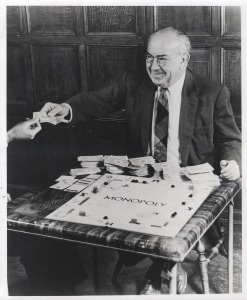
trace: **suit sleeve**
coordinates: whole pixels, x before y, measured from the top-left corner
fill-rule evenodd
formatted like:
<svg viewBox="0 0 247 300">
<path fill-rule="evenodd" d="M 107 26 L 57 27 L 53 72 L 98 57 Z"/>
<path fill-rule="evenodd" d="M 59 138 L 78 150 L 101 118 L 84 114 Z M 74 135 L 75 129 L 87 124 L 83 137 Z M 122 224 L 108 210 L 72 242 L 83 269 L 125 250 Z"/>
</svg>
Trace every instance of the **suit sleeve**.
<svg viewBox="0 0 247 300">
<path fill-rule="evenodd" d="M 71 106 L 73 115 L 72 123 L 82 122 L 86 122 L 94 119 L 106 116 L 112 113 L 123 109 L 125 105 L 125 100 L 127 91 L 126 88 L 127 73 L 125 73 L 121 79 L 116 83 L 106 88 L 96 91 L 80 93 L 72 97 L 65 102 Z"/>
<path fill-rule="evenodd" d="M 230 94 L 228 88 L 224 86 L 220 91 L 216 100 L 215 106 L 214 121 L 214 141 L 216 146 L 219 150 L 219 160 L 235 160 L 241 168 L 241 134 L 236 124 L 233 113 L 230 101 Z"/>
</svg>

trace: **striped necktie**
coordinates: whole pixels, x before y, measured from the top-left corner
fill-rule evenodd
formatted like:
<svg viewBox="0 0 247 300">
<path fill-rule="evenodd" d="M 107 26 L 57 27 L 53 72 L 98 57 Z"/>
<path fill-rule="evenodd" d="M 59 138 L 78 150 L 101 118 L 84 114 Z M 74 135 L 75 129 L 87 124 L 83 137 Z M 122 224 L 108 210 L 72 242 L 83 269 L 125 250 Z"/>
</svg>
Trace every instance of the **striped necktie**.
<svg viewBox="0 0 247 300">
<path fill-rule="evenodd" d="M 167 148 L 168 126 L 168 120 L 169 116 L 168 109 L 168 104 L 167 89 L 161 88 L 160 90 L 160 94 L 157 103 L 157 111 L 155 124 L 154 139 L 154 158 L 159 162 L 163 162 L 167 161 Z"/>
</svg>

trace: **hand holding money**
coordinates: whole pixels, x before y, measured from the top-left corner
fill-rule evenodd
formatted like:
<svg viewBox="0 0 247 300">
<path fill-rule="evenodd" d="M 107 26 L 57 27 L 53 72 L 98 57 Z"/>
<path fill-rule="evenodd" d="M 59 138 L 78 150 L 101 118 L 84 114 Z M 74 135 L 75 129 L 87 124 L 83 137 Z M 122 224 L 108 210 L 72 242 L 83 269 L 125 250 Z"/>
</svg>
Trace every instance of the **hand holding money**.
<svg viewBox="0 0 247 300">
<path fill-rule="evenodd" d="M 21 140 L 28 139 L 33 139 L 36 134 L 41 130 L 41 127 L 38 121 L 38 119 L 34 118 L 36 119 L 28 120 L 27 120 L 14 126 L 14 127 L 7 132 L 7 141 L 8 143 L 16 139 L 23 139 Z"/>
<path fill-rule="evenodd" d="M 69 123 L 67 122 L 69 121 L 64 118 L 70 114 L 69 106 L 63 103 L 64 104 L 60 104 L 52 103 L 49 102 L 45 104 L 39 113 L 39 116 L 41 121 L 39 122 L 48 122 L 55 125 L 60 123 L 62 122 Z"/>
<path fill-rule="evenodd" d="M 44 112 L 33 112 L 33 119 L 37 119 L 39 123 L 43 123 L 45 122 L 50 123 L 54 125 L 58 124 L 57 123 L 56 119 L 54 118 L 56 117 L 50 117 Z"/>
</svg>

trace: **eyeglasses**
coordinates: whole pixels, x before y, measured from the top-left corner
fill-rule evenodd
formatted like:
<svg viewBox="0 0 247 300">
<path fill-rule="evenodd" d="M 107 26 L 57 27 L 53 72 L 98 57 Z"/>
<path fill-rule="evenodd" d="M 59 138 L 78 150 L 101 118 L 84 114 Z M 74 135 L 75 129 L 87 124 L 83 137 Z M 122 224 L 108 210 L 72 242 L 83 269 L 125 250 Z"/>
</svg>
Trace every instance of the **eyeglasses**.
<svg viewBox="0 0 247 300">
<path fill-rule="evenodd" d="M 145 54 L 146 63 L 150 64 L 154 63 L 153 62 L 155 58 L 157 60 L 157 64 L 162 67 L 166 66 L 170 64 L 172 59 L 170 59 L 172 58 L 164 55 L 158 56 L 155 57 L 148 53 Z M 177 53 L 176 54 L 180 55 L 183 53 Z"/>
</svg>

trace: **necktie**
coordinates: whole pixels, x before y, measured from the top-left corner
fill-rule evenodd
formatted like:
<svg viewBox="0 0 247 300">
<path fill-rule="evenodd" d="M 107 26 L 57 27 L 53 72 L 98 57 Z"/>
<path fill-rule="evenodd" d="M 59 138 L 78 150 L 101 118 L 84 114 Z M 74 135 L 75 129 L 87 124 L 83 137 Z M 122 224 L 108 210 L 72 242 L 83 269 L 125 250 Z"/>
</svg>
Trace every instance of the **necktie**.
<svg viewBox="0 0 247 300">
<path fill-rule="evenodd" d="M 154 157 L 157 161 L 162 162 L 168 161 L 167 160 L 167 148 L 168 126 L 168 119 L 169 115 L 168 110 L 168 106 L 167 89 L 162 89 L 161 87 L 159 98 L 157 104 L 157 111 L 155 125 L 154 147 Z"/>
</svg>

